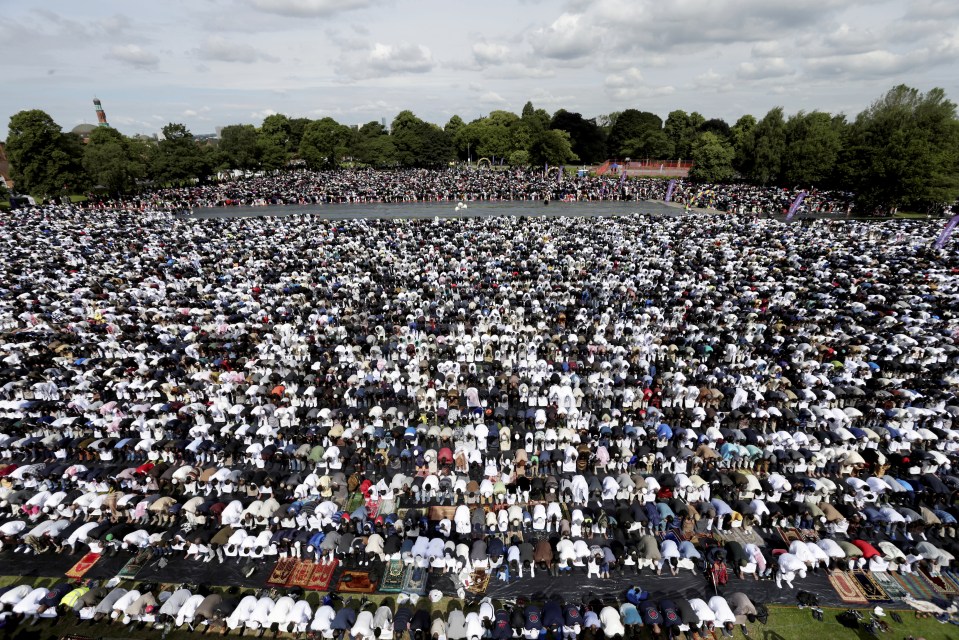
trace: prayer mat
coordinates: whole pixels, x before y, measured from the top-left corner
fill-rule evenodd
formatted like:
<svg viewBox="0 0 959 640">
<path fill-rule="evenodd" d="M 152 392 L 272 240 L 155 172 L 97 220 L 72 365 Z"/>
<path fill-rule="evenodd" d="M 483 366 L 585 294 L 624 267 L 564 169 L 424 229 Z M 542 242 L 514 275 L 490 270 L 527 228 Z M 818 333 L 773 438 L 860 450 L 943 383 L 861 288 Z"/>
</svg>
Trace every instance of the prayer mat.
<svg viewBox="0 0 959 640">
<path fill-rule="evenodd" d="M 891 574 L 913 598 L 924 600 L 931 600 L 937 596 L 935 589 L 921 576 L 912 572 L 911 574 Z"/>
<path fill-rule="evenodd" d="M 364 504 L 365 498 L 361 492 L 355 492 L 349 496 L 344 511 L 351 514 L 357 509 Z"/>
<path fill-rule="evenodd" d="M 314 563 L 309 581 L 305 588 L 309 590 L 322 591 L 328 591 L 338 564 L 338 559 L 331 562 Z"/>
<path fill-rule="evenodd" d="M 284 558 L 277 561 L 276 565 L 270 576 L 265 583 L 270 586 L 285 586 L 292 575 L 295 568 L 298 562 L 296 558 Z"/>
<path fill-rule="evenodd" d="M 854 571 L 850 574 L 858 581 L 860 589 L 870 603 L 888 603 L 892 600 L 871 574 L 861 571 Z"/>
<path fill-rule="evenodd" d="M 780 535 L 787 547 L 794 541 L 799 541 L 804 542 L 803 536 L 799 530 L 794 528 L 785 529 L 780 527 L 777 528 Z"/>
<path fill-rule="evenodd" d="M 662 541 L 671 538 L 678 542 L 686 541 L 688 538 L 684 534 L 681 529 L 675 528 L 671 528 L 664 531 L 657 532 L 657 537 Z"/>
<path fill-rule="evenodd" d="M 765 541 L 757 534 L 752 530 L 746 530 L 739 528 L 735 529 L 730 529 L 725 531 L 721 534 L 716 534 L 717 539 L 724 544 L 730 541 L 736 541 L 744 546 L 747 544 L 753 544 L 759 547 L 765 547 Z"/>
<path fill-rule="evenodd" d="M 710 541 L 716 540 L 715 534 L 708 532 L 694 532 L 689 538 L 689 540 L 693 545 L 698 547 L 708 543 Z"/>
<path fill-rule="evenodd" d="M 864 605 L 868 604 L 868 600 L 862 592 L 856 579 L 852 578 L 848 573 L 840 571 L 835 571 L 829 575 L 828 579 L 831 585 L 837 593 L 839 597 L 844 603 Z"/>
<path fill-rule="evenodd" d="M 310 582 L 314 567 L 314 562 L 306 560 L 299 560 L 296 564 L 286 584 L 287 587 L 296 587 L 307 588 Z"/>
<path fill-rule="evenodd" d="M 374 520 L 379 513 L 380 507 L 380 500 L 366 499 L 366 506 L 369 520 Z"/>
<path fill-rule="evenodd" d="M 922 576 L 935 590 L 940 595 L 950 597 L 954 595 L 959 595 L 955 584 L 947 578 L 941 575 L 937 577 L 933 577 L 927 572 L 925 568 L 921 568 L 920 572 Z"/>
<path fill-rule="evenodd" d="M 457 508 L 456 506 L 432 506 L 429 510 L 429 520 L 437 522 L 444 519 L 452 520 Z"/>
<path fill-rule="evenodd" d="M 424 568 L 412 566 L 407 569 L 404 579 L 402 590 L 403 593 L 421 595 L 425 595 L 427 591 L 427 585 L 429 573 L 429 568 Z"/>
<path fill-rule="evenodd" d="M 888 572 L 873 572 L 872 576 L 891 599 L 903 599 L 908 593 L 897 580 L 896 581 L 892 574 Z"/>
<path fill-rule="evenodd" d="M 70 579 L 78 579 L 83 577 L 96 563 L 100 559 L 100 554 L 91 552 L 84 555 L 71 569 L 66 572 L 65 576 Z"/>
<path fill-rule="evenodd" d="M 118 573 L 117 577 L 121 579 L 134 579 L 140 570 L 144 568 L 149 563 L 153 556 L 151 551 L 147 550 L 142 550 L 125 564 Z"/>
<path fill-rule="evenodd" d="M 371 581 L 370 576 L 368 572 L 354 571 L 344 571 L 337 584 L 336 591 L 343 593 L 351 593 L 370 594 L 376 591 L 376 583 Z"/>
<path fill-rule="evenodd" d="M 378 501 L 377 515 L 382 515 L 384 516 L 397 513 L 399 503 L 399 499 L 382 499 Z"/>
<path fill-rule="evenodd" d="M 485 594 L 491 578 L 491 574 L 483 570 L 474 570 L 471 576 L 470 585 L 465 590 L 469 593 L 476 595 L 481 595 Z"/>
<path fill-rule="evenodd" d="M 949 570 L 942 571 L 942 576 L 951 583 L 959 593 L 959 574 Z"/>
<path fill-rule="evenodd" d="M 818 534 L 815 530 L 809 529 L 800 529 L 799 532 L 801 537 L 804 542 L 818 542 L 820 538 Z"/>
<path fill-rule="evenodd" d="M 380 591 L 388 593 L 398 593 L 402 591 L 406 578 L 407 570 L 402 561 L 398 559 L 388 561 L 384 574 L 384 578 L 380 586 Z"/>
</svg>

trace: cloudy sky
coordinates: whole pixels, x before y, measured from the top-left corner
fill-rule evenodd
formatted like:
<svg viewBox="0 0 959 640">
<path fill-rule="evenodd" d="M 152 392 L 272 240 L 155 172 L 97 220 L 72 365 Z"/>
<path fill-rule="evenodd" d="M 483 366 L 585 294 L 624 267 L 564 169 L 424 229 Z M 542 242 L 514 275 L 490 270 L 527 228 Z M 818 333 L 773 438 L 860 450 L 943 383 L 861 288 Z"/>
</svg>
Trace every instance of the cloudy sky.
<svg viewBox="0 0 959 640">
<path fill-rule="evenodd" d="M 550 112 L 562 107 L 590 117 L 626 108 L 638 108 L 662 115 L 679 108 L 733 121 L 745 112 L 760 115 L 780 104 L 788 113 L 818 108 L 855 115 L 894 84 L 906 83 L 924 90 L 940 85 L 954 101 L 959 100 L 959 0 L 900 0 L 896 2 L 841 0 L 484 0 L 165 0 L 158 2 L 52 0 L 1 0 L 0 5 L 0 137 L 5 137 L 9 116 L 22 109 L 43 108 L 66 129 L 95 120 L 91 99 L 100 96 L 111 123 L 125 133 L 153 133 L 169 122 L 183 122 L 196 133 L 214 132 L 216 126 L 259 122 L 272 112 L 315 118 L 330 116 L 347 125 L 392 118 L 406 107 L 424 119 L 443 124 L 455 113 L 468 120 L 500 108 L 519 112 L 527 99 Z"/>
</svg>

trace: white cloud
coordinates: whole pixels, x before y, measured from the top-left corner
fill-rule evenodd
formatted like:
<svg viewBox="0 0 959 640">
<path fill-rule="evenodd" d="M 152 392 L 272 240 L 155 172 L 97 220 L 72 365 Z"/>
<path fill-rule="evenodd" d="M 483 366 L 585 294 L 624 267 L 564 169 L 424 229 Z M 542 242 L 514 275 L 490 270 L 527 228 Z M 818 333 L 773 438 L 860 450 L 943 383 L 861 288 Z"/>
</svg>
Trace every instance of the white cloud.
<svg viewBox="0 0 959 640">
<path fill-rule="evenodd" d="M 772 78 L 779 78 L 794 74 L 794 70 L 789 65 L 784 58 L 767 58 L 754 62 L 745 62 L 738 65 L 736 74 L 739 79 L 750 80 L 760 80 Z"/>
<path fill-rule="evenodd" d="M 367 79 L 406 74 L 424 74 L 433 69 L 435 65 L 431 51 L 426 46 L 419 44 L 403 43 L 392 45 L 377 42 L 364 52 L 344 51 L 340 59 L 340 69 L 348 76 L 354 79 Z"/>
<path fill-rule="evenodd" d="M 654 86 L 647 84 L 640 70 L 634 67 L 620 73 L 608 75 L 605 80 L 605 87 L 609 95 L 617 100 L 629 100 L 669 95 L 675 92 L 675 88 L 669 85 L 663 86 Z"/>
<path fill-rule="evenodd" d="M 762 41 L 754 44 L 751 50 L 753 58 L 783 57 L 783 47 L 780 41 Z"/>
<path fill-rule="evenodd" d="M 275 110 L 270 108 L 260 110 L 250 113 L 250 118 L 257 122 L 263 121 L 266 117 L 273 115 L 277 115 L 279 113 Z"/>
<path fill-rule="evenodd" d="M 211 108 L 208 106 L 204 106 L 198 109 L 188 109 L 184 110 L 182 115 L 185 117 L 191 117 L 195 118 L 208 119 L 203 117 L 203 116 L 211 111 Z"/>
<path fill-rule="evenodd" d="M 727 92 L 733 90 L 734 86 L 726 77 L 710 68 L 707 72 L 697 75 L 693 82 L 693 88 L 700 90 L 710 90 L 722 92 Z"/>
<path fill-rule="evenodd" d="M 602 38 L 601 30 L 590 23 L 583 14 L 564 13 L 547 27 L 536 29 L 531 32 L 529 38 L 530 43 L 536 55 L 554 59 L 569 60 L 580 58 L 595 52 Z"/>
<path fill-rule="evenodd" d="M 251 0 L 250 4 L 255 8 L 262 11 L 292 17 L 323 17 L 346 11 L 361 9 L 369 7 L 375 4 L 375 0 Z"/>
<path fill-rule="evenodd" d="M 510 55 L 510 47 L 500 44 L 485 42 L 476 42 L 472 48 L 473 55 L 476 62 L 481 65 L 499 64 L 506 61 Z"/>
<path fill-rule="evenodd" d="M 928 46 L 901 52 L 884 49 L 876 49 L 864 52 L 845 55 L 829 55 L 809 59 L 806 63 L 807 72 L 814 76 L 833 76 L 850 77 L 858 79 L 873 77 L 890 77 L 954 63 L 959 53 L 959 28 L 945 37 Z"/>
<path fill-rule="evenodd" d="M 144 49 L 138 45 L 132 44 L 125 45 L 114 45 L 106 56 L 136 68 L 151 69 L 156 68 L 159 63 L 159 57 L 155 54 Z"/>
<path fill-rule="evenodd" d="M 479 96 L 478 100 L 482 103 L 492 105 L 502 105 L 507 103 L 507 100 L 497 93 L 492 91 L 488 91 Z"/>
<path fill-rule="evenodd" d="M 234 63 L 242 63 L 249 64 L 259 61 L 276 62 L 277 58 L 260 51 L 248 43 L 228 40 L 221 36 L 209 36 L 198 48 L 193 50 L 194 55 L 204 60 Z"/>
</svg>

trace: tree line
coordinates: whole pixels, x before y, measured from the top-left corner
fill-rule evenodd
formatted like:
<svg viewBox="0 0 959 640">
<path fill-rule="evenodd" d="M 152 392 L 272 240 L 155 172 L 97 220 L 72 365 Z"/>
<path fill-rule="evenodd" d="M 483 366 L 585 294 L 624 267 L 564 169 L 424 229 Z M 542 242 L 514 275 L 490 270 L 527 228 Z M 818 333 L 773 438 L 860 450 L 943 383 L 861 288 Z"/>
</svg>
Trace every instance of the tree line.
<svg viewBox="0 0 959 640">
<path fill-rule="evenodd" d="M 118 196 L 153 186 L 178 185 L 207 180 L 221 170 L 276 171 L 297 165 L 320 171 L 347 166 L 382 168 L 407 167 L 435 168 L 470 159 L 488 158 L 493 165 L 520 167 L 575 163 L 594 164 L 610 159 L 691 160 L 691 179 L 711 183 L 743 181 L 755 184 L 842 189 L 855 192 L 859 211 L 894 208 L 931 209 L 959 198 L 959 123 L 955 106 L 938 87 L 925 93 L 900 84 L 853 118 L 821 111 L 800 112 L 787 116 L 782 107 L 773 108 L 760 119 L 746 114 L 731 125 L 721 119 L 675 109 L 663 120 L 653 113 L 632 108 L 591 119 L 562 108 L 551 115 L 528 102 L 519 115 L 501 109 L 467 123 L 456 114 L 443 126 L 421 120 L 409 110 L 398 113 L 388 129 L 377 121 L 351 128 L 329 117 L 314 120 L 277 114 L 266 117 L 259 127 L 242 123 L 223 128 L 218 141 L 197 141 L 185 125 L 172 123 L 164 127 L 159 140 L 126 137 L 113 128 L 96 128 L 84 145 L 76 135 L 66 133 L 42 110 L 23 111 L 11 117 L 6 150 L 18 191 L 44 197 L 93 189 Z"/>
</svg>

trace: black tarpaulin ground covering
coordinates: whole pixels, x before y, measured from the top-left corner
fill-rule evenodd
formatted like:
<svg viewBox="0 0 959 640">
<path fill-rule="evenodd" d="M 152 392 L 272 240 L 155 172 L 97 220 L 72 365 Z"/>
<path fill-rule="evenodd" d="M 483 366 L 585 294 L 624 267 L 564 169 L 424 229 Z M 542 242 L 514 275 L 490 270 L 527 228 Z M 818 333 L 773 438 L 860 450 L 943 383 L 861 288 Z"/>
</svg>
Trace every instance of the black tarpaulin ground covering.
<svg viewBox="0 0 959 640">
<path fill-rule="evenodd" d="M 702 575 L 683 570 L 678 576 L 655 576 L 647 570 L 645 575 L 628 574 L 624 576 L 614 574 L 608 579 L 586 578 L 584 571 L 570 576 L 553 577 L 544 571 L 533 578 L 528 577 L 507 583 L 492 577 L 485 595 L 495 598 L 516 598 L 521 596 L 538 600 L 555 594 L 572 601 L 585 600 L 592 596 L 603 597 L 608 595 L 619 597 L 631 586 L 636 585 L 649 592 L 652 599 L 675 597 L 707 599 L 715 594 L 711 585 Z M 822 605 L 839 607 L 844 605 L 830 584 L 825 573 L 809 574 L 805 580 L 793 582 L 797 587 L 778 589 L 772 580 L 741 580 L 731 576 L 727 585 L 720 587 L 720 595 L 741 591 L 757 602 L 796 605 L 796 593 L 802 590 L 816 594 Z M 455 595 L 456 590 L 451 577 L 443 575 L 433 575 L 428 588 L 437 588 L 447 595 Z"/>
<path fill-rule="evenodd" d="M 632 585 L 638 585 L 650 593 L 653 599 L 671 597 L 709 597 L 713 595 L 712 587 L 701 574 L 682 571 L 679 576 L 655 576 L 647 569 L 642 576 L 628 571 L 625 575 L 613 573 L 609 579 L 587 578 L 583 568 L 572 575 L 553 577 L 545 572 L 506 583 L 493 576 L 485 594 L 494 598 L 508 598 L 559 595 L 570 601 L 584 600 L 592 596 L 619 596 Z M 140 571 L 135 579 L 142 581 L 227 585 L 251 588 L 263 588 L 275 565 L 271 560 L 257 562 L 255 572 L 249 577 L 242 574 L 246 565 L 231 559 L 223 563 L 214 561 L 207 563 L 172 557 L 164 568 L 160 568 L 155 560 Z M 773 580 L 740 580 L 732 576 L 719 593 L 725 594 L 741 591 L 758 602 L 796 605 L 796 592 L 803 590 L 816 594 L 824 606 L 844 606 L 830 585 L 824 571 L 794 582 L 796 588 L 777 589 Z M 27 556 L 7 550 L 0 554 L 0 573 L 28 577 L 62 577 L 83 554 Z M 125 552 L 112 557 L 104 557 L 83 577 L 105 581 L 116 575 L 131 556 Z M 456 586 L 450 574 L 434 574 L 429 577 L 428 590 L 437 589 L 449 596 L 456 596 Z M 334 585 L 343 569 L 341 565 L 334 577 Z"/>
</svg>

